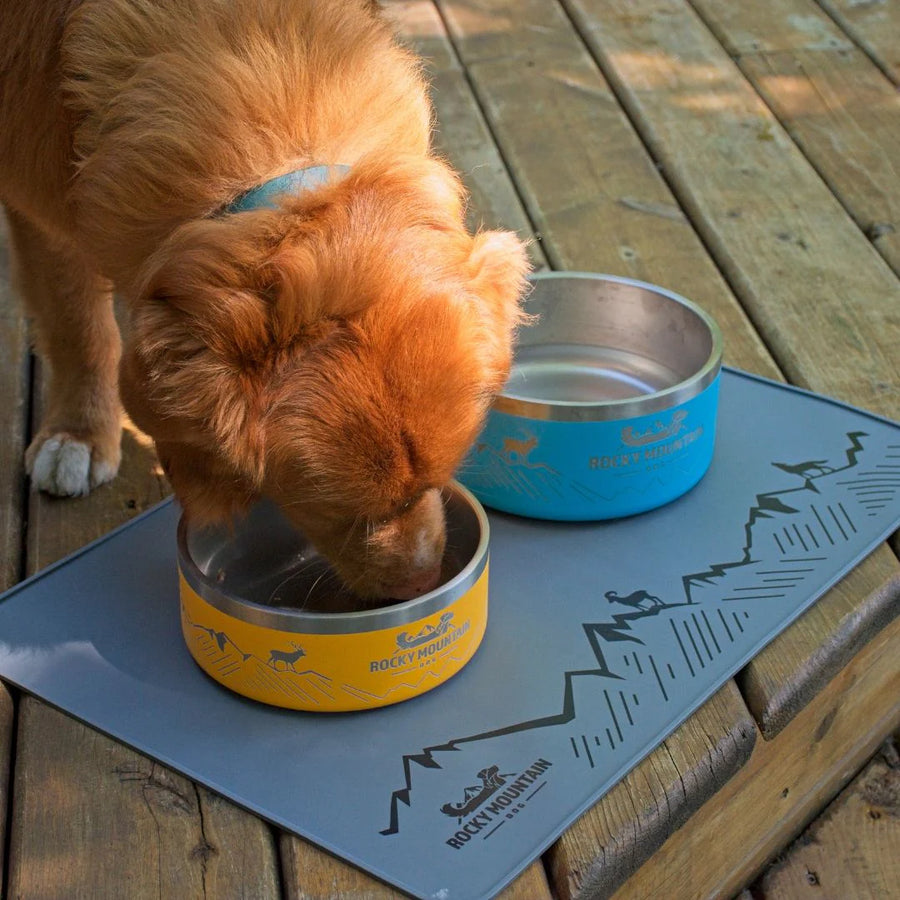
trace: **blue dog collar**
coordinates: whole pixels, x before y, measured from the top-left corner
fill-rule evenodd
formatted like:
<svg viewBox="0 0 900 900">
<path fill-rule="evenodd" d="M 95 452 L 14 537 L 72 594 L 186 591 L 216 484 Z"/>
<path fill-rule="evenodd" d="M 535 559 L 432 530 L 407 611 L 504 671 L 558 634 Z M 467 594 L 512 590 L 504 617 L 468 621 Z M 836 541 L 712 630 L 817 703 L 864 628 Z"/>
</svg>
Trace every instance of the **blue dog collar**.
<svg viewBox="0 0 900 900">
<path fill-rule="evenodd" d="M 351 170 L 349 165 L 321 165 L 300 169 L 274 178 L 242 194 L 221 211 L 225 214 L 237 213 L 260 209 L 274 209 L 278 207 L 277 198 L 287 194 L 298 194 L 337 179 Z"/>
</svg>

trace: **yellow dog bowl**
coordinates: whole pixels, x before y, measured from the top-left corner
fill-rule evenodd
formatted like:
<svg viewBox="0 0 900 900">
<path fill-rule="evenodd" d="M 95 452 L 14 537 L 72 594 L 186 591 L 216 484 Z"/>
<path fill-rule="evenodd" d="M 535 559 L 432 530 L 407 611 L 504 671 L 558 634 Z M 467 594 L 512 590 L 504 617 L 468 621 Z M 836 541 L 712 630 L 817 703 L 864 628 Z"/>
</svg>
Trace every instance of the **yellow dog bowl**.
<svg viewBox="0 0 900 900">
<path fill-rule="evenodd" d="M 182 518 L 178 534 L 182 630 L 191 655 L 206 673 L 235 692 L 269 704 L 301 710 L 331 712 L 373 708 L 396 703 L 432 689 L 454 675 L 472 658 L 482 639 L 487 621 L 489 525 L 480 503 L 464 488 L 456 483 L 445 490 L 448 536 L 447 559 L 459 560 L 442 586 L 418 598 L 370 610 L 327 613 L 316 609 L 347 605 L 352 599 L 313 548 L 270 504 L 260 503 L 235 529 L 190 529 Z"/>
</svg>

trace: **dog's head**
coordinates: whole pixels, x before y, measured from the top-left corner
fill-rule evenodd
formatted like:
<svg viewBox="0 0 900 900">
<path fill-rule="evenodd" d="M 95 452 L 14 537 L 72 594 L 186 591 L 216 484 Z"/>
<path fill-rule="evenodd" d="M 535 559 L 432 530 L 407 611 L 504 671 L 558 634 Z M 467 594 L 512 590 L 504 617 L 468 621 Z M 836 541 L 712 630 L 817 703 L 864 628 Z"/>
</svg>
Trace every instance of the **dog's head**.
<svg viewBox="0 0 900 900">
<path fill-rule="evenodd" d="M 480 429 L 491 399 L 508 375 L 527 263 L 522 245 L 511 233 L 485 232 L 470 237 L 463 228 L 458 182 L 441 163 L 421 161 L 362 171 L 309 197 L 293 198 L 276 211 L 257 211 L 184 225 L 149 263 L 145 287 L 137 301 L 122 366 L 122 399 L 135 422 L 155 438 L 160 458 L 189 517 L 201 522 L 220 521 L 240 512 L 261 495 L 274 499 L 361 597 L 405 599 L 430 589 L 438 583 L 446 533 L 440 489 L 450 479 Z"/>
</svg>

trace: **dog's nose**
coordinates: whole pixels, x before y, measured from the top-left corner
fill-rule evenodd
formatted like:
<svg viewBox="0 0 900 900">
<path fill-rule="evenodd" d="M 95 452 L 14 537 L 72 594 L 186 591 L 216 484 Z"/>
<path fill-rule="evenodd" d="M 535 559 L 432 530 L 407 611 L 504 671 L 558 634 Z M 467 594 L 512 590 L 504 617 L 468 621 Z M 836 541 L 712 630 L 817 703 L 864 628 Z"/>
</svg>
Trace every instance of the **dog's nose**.
<svg viewBox="0 0 900 900">
<path fill-rule="evenodd" d="M 398 600 L 409 600 L 414 599 L 428 592 L 437 587 L 441 579 L 441 566 L 439 564 L 424 570 L 420 570 L 410 573 L 409 577 L 398 583 L 387 588 L 385 593 Z"/>
</svg>

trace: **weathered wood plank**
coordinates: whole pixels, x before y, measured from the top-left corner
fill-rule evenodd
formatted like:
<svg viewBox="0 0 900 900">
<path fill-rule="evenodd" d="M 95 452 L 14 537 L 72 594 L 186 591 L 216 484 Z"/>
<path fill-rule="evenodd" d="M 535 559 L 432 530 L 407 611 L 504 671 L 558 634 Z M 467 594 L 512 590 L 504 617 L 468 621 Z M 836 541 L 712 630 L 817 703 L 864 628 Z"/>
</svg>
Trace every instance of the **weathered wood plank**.
<svg viewBox="0 0 900 900">
<path fill-rule="evenodd" d="M 900 98 L 897 89 L 873 63 L 812 0 L 765 0 L 751 5 L 735 1 L 697 0 L 692 4 L 716 35 L 813 165 L 896 274 L 900 274 L 900 181 L 897 169 L 897 143 L 900 132 Z"/>
<path fill-rule="evenodd" d="M 726 359 L 731 363 L 774 378 L 779 372 L 703 247 L 627 119 L 608 86 L 558 6 L 539 0 L 511 3 L 506 0 L 449 1 L 440 3 L 476 92 L 554 268 L 607 272 L 647 280 L 681 292 L 715 315 L 726 336 Z"/>
<path fill-rule="evenodd" d="M 883 544 L 862 564 L 854 569 L 788 629 L 776 637 L 760 656 L 739 673 L 737 682 L 765 737 L 770 738 L 779 732 L 856 653 L 900 613 L 900 565 L 888 544 Z"/>
<path fill-rule="evenodd" d="M 322 900 L 339 897 L 343 900 L 399 900 L 407 895 L 373 878 L 367 874 L 298 837 L 285 832 L 280 835 L 279 844 L 284 897 L 288 900 Z"/>
<path fill-rule="evenodd" d="M 0 684 L 0 817 L 0 872 L 4 869 L 6 862 L 5 856 L 8 813 L 10 802 L 10 775 L 12 759 L 12 747 L 15 724 L 15 714 L 13 698 L 5 685 Z"/>
<path fill-rule="evenodd" d="M 425 60 L 431 87 L 431 96 L 439 125 L 434 134 L 434 146 L 460 174 L 470 197 L 467 212 L 469 228 L 496 228 L 512 230 L 524 237 L 531 236 L 532 227 L 472 92 L 465 72 L 446 37 L 442 22 L 432 0 L 400 0 L 386 3 L 384 7 L 397 32 L 407 44 Z M 546 260 L 538 241 L 528 245 L 535 269 L 546 267 Z"/>
<path fill-rule="evenodd" d="M 888 742 L 883 749 L 802 834 L 779 863 L 770 868 L 753 887 L 753 896 L 760 900 L 798 900 L 813 896 L 875 900 L 896 896 L 900 887 L 900 760 L 894 743 Z"/>
<path fill-rule="evenodd" d="M 285 900 L 397 900 L 408 895 L 379 881 L 298 837 L 283 833 L 280 843 Z M 511 884 L 497 896 L 498 900 L 550 900 L 551 896 L 542 864 L 539 859 L 531 865 Z"/>
<path fill-rule="evenodd" d="M 647 141 L 658 155 L 696 225 L 793 381 L 890 415 L 900 406 L 895 338 L 900 332 L 900 285 L 691 8 L 676 0 L 636 0 L 625 5 L 617 0 L 566 0 L 574 17 Z M 793 627 L 749 664 L 743 682 L 770 686 L 778 695 L 755 689 L 747 699 L 767 738 L 833 674 L 872 633 L 870 625 L 898 612 L 895 596 L 853 594 L 850 606 L 838 589 L 829 592 Z M 863 562 L 855 577 L 874 590 L 896 571 L 886 553 Z M 870 604 L 870 613 L 858 613 L 861 604 Z"/>
<path fill-rule="evenodd" d="M 900 416 L 900 363 L 891 338 L 900 332 L 900 284 L 691 7 L 681 0 L 565 0 L 648 145 L 665 169 L 680 198 L 781 367 L 793 383 L 818 390 L 894 418 Z"/>
<path fill-rule="evenodd" d="M 746 55 L 801 51 L 851 51 L 857 48 L 850 38 L 814 0 L 759 0 L 752 10 L 743 11 L 729 0 L 719 9 L 714 8 L 705 0 L 695 3 L 691 4 L 729 54 L 738 59 Z"/>
<path fill-rule="evenodd" d="M 861 46 L 896 84 L 900 85 L 900 7 L 891 0 L 817 0 L 820 6 L 827 11 L 848 35 Z"/>
<path fill-rule="evenodd" d="M 747 884 L 834 797 L 900 722 L 900 678 L 896 650 L 900 636 L 900 620 L 896 620 L 874 638 L 774 740 L 757 742 L 749 763 L 721 789 L 715 800 L 697 811 L 614 895 L 615 900 L 658 900 L 663 897 L 684 900 L 714 897 L 730 897 Z"/>
<path fill-rule="evenodd" d="M 561 900 L 588 898 L 595 900 L 608 897 L 713 794 L 746 763 L 754 746 L 757 732 L 751 716 L 747 713 L 733 681 L 728 683 L 640 764 L 627 779 L 619 783 L 561 837 L 547 854 L 553 884 Z M 704 743 L 715 762 L 711 765 L 693 750 Z M 743 718 L 740 731 L 722 726 L 736 716 Z M 668 797 L 683 797 L 680 803 L 667 803 Z"/>
<path fill-rule="evenodd" d="M 269 828 L 176 774 L 33 699 L 24 697 L 20 706 L 20 726 L 15 769 L 15 803 L 11 828 L 9 894 L 13 897 L 151 898 L 164 897 L 279 897 L 274 845 Z"/>
</svg>

